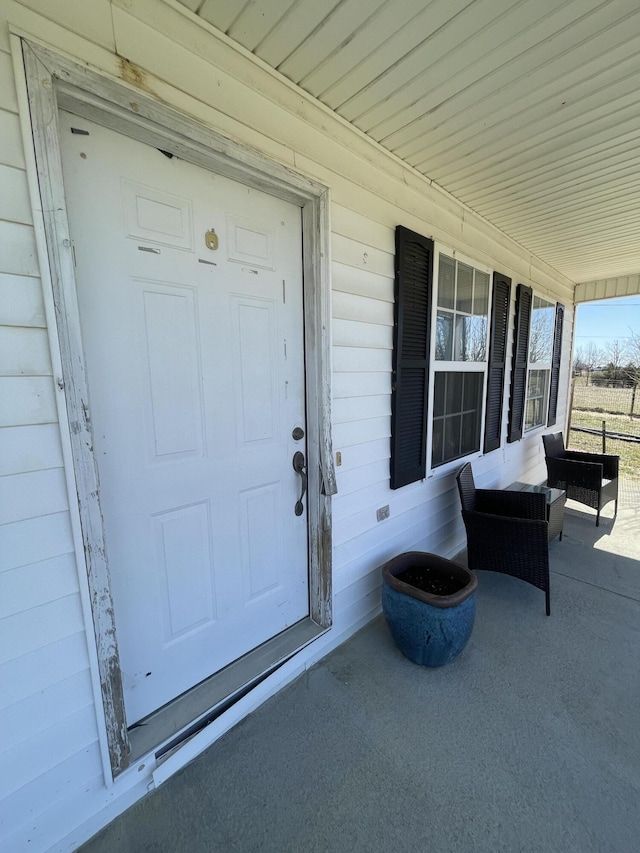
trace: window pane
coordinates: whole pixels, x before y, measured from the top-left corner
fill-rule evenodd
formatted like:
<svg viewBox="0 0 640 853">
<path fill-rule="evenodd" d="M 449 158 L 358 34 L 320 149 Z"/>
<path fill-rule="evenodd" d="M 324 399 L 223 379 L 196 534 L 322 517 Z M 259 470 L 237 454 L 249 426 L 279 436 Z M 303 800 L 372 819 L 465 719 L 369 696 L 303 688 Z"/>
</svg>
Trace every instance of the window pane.
<svg viewBox="0 0 640 853">
<path fill-rule="evenodd" d="M 550 370 L 530 370 L 528 375 L 527 396 L 525 414 L 525 430 L 531 429 L 545 424 L 545 414 L 547 406 L 548 393 Z"/>
<path fill-rule="evenodd" d="M 439 255 L 439 288 L 437 302 L 439 307 L 436 324 L 436 341 L 435 345 L 436 359 L 442 361 L 485 361 L 487 356 L 487 342 L 488 312 L 490 289 L 490 278 L 487 273 L 476 270 L 469 265 L 457 261 L 445 255 Z"/>
<path fill-rule="evenodd" d="M 480 432 L 478 426 L 479 413 L 478 411 L 462 415 L 462 430 L 460 454 L 462 456 L 479 450 L 479 440 Z"/>
<path fill-rule="evenodd" d="M 471 316 L 461 316 L 456 317 L 456 329 L 455 352 L 454 361 L 484 361 L 486 354 L 487 321 L 485 317 Z"/>
<path fill-rule="evenodd" d="M 449 461 L 460 457 L 460 443 L 461 423 L 462 419 L 461 415 L 454 415 L 445 419 L 444 423 L 445 427 L 444 446 L 444 457 L 443 461 Z"/>
<path fill-rule="evenodd" d="M 483 374 L 477 373 L 466 373 L 464 375 L 463 411 L 467 412 L 480 409 L 481 392 L 483 383 Z"/>
<path fill-rule="evenodd" d="M 436 339 L 435 356 L 437 360 L 452 360 L 453 336 L 453 315 L 441 312 L 438 312 L 436 324 Z"/>
<path fill-rule="evenodd" d="M 541 426 L 543 422 L 542 417 L 542 399 L 529 399 L 526 404 L 525 429 L 531 429 L 538 426 Z"/>
<path fill-rule="evenodd" d="M 434 392 L 434 417 L 442 417 L 445 413 L 445 401 L 446 379 L 446 373 L 435 373 Z"/>
<path fill-rule="evenodd" d="M 432 466 L 437 466 L 443 463 L 444 459 L 444 450 L 443 446 L 444 436 L 444 418 L 439 418 L 434 420 L 433 428 L 432 447 Z"/>
<path fill-rule="evenodd" d="M 435 396 L 432 447 L 432 467 L 437 466 L 479 450 L 480 446 L 482 403 L 482 390 L 484 378 L 484 371 L 476 372 L 438 372 L 435 376 Z"/>
<path fill-rule="evenodd" d="M 455 344 L 454 355 L 454 361 L 467 361 L 467 350 L 468 346 L 467 342 L 468 330 L 468 321 L 470 318 L 463 315 L 456 315 L 456 322 Z"/>
<path fill-rule="evenodd" d="M 461 312 L 472 313 L 473 307 L 473 268 L 465 264 L 458 263 L 457 270 L 457 290 L 456 309 Z"/>
<path fill-rule="evenodd" d="M 535 295 L 533 299 L 529 354 L 529 360 L 530 364 L 545 363 L 550 363 L 552 359 L 553 335 L 555 315 L 555 306 Z"/>
<path fill-rule="evenodd" d="M 488 316 L 489 284 L 490 283 L 489 274 L 475 270 L 475 281 L 473 307 L 473 313 L 476 315 L 481 315 Z"/>
<path fill-rule="evenodd" d="M 454 309 L 455 305 L 455 261 L 447 256 L 440 254 L 439 259 L 438 290 L 438 296 L 437 303 L 438 307 Z"/>
<path fill-rule="evenodd" d="M 445 374 L 446 378 L 446 414 L 461 412 L 462 406 L 463 382 L 464 374 L 459 372 Z"/>
</svg>

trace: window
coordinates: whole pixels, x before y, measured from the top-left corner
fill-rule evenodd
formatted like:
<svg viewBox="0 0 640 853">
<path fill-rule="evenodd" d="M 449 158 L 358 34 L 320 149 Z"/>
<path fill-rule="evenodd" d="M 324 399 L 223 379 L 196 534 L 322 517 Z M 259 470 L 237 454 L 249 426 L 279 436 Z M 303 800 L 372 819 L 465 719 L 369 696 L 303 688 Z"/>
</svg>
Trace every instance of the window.
<svg viewBox="0 0 640 853">
<path fill-rule="evenodd" d="M 487 362 L 487 337 L 490 279 L 488 272 L 473 267 L 441 252 L 438 258 L 433 376 L 434 389 L 431 440 L 431 464 L 433 468 L 475 452 L 479 451 L 482 431 L 483 396 Z"/>
<path fill-rule="evenodd" d="M 396 230 L 395 287 L 391 414 L 391 489 L 396 489 L 427 477 L 427 468 L 434 470 L 471 454 L 496 450 L 502 443 L 504 389 L 508 368 L 512 371 L 507 441 L 511 442 L 522 438 L 525 431 L 556 422 L 564 307 L 534 296 L 530 287 L 517 284 L 513 354 L 507 352 L 511 302 L 511 279 L 494 270 L 492 281 L 489 271 L 446 252 L 435 253 L 433 241 L 399 225 Z"/>
<path fill-rule="evenodd" d="M 532 288 L 518 283 L 517 290 L 508 438 L 509 442 L 520 440 L 525 432 L 545 425 L 550 426 L 556 422 L 559 383 L 564 307 L 560 304 L 555 305 L 533 294 Z"/>
<path fill-rule="evenodd" d="M 524 427 L 526 431 L 546 424 L 548 407 L 553 351 L 555 305 L 535 295 L 532 302 L 531 321 L 529 344 L 527 386 Z"/>
</svg>

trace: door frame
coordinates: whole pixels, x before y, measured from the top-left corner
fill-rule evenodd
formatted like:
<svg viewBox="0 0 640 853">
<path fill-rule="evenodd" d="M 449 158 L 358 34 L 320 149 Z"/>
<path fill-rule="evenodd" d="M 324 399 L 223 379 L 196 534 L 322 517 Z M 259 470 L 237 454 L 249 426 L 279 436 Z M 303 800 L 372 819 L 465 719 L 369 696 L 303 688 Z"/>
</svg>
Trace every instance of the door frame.
<svg viewBox="0 0 640 853">
<path fill-rule="evenodd" d="M 81 341 L 73 256 L 66 208 L 59 141 L 58 110 L 62 108 L 207 169 L 300 206 L 302 210 L 305 368 L 306 391 L 308 474 L 308 547 L 310 620 L 324 630 L 332 625 L 332 529 L 330 496 L 337 492 L 331 442 L 330 391 L 331 350 L 329 189 L 228 138 L 147 95 L 127 82 L 93 71 L 31 41 L 22 38 L 22 52 L 44 232 L 46 256 L 50 273 L 62 376 L 53 377 L 60 389 L 64 389 L 83 549 L 76 557 L 85 566 L 92 614 L 111 774 L 114 778 L 129 765 L 130 750 L 100 498 L 97 465 L 93 449 L 87 378 Z"/>
</svg>

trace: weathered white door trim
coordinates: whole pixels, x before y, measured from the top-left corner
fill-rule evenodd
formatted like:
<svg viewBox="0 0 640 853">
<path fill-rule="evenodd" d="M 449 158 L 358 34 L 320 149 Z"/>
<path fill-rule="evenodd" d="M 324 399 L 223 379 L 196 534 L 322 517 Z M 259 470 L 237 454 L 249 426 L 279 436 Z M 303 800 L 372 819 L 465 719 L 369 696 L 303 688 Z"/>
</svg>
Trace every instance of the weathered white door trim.
<svg viewBox="0 0 640 853">
<path fill-rule="evenodd" d="M 65 201 L 58 130 L 58 111 L 61 107 L 230 178 L 297 204 L 302 207 L 308 462 L 309 489 L 308 494 L 310 616 L 315 623 L 327 629 L 332 622 L 331 553 L 331 496 L 336 490 L 331 445 L 330 418 L 330 306 L 328 194 L 327 189 L 189 119 L 121 81 L 106 77 L 23 39 L 23 54 L 33 137 L 66 398 L 84 552 L 79 558 L 85 562 L 92 610 L 111 768 L 115 776 L 128 766 L 130 747 L 128 738 L 108 566 L 105 550 L 96 460 L 94 456 L 85 367 L 81 341 L 73 259 Z"/>
</svg>

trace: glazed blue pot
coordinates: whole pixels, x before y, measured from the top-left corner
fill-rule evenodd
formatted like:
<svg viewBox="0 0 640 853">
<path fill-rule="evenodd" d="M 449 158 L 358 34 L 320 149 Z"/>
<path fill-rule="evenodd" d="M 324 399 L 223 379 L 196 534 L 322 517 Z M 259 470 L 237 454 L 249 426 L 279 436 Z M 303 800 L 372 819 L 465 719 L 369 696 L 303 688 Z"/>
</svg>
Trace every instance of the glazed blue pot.
<svg viewBox="0 0 640 853">
<path fill-rule="evenodd" d="M 477 581 L 474 573 L 465 567 L 439 556 L 423 552 L 405 552 L 387 562 L 383 567 L 382 602 L 383 612 L 393 639 L 398 648 L 412 661 L 423 666 L 435 667 L 444 665 L 454 660 L 462 651 L 470 638 L 475 618 Z M 444 595 L 426 592 L 396 577 L 409 569 L 428 569 L 432 575 L 441 575 L 449 581 L 453 577 L 457 591 Z"/>
</svg>

